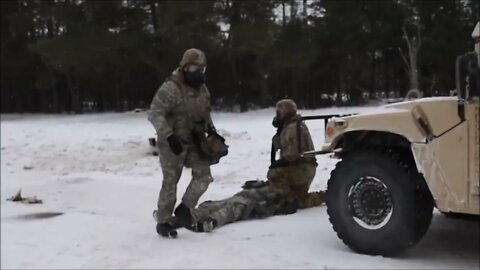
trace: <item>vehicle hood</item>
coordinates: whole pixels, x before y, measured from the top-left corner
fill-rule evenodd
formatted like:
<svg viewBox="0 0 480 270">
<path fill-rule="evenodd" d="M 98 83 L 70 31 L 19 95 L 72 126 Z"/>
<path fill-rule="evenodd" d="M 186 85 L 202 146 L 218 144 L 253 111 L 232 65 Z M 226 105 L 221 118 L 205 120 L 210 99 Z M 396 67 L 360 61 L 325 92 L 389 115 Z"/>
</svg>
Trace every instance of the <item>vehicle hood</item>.
<svg viewBox="0 0 480 270">
<path fill-rule="evenodd" d="M 368 130 L 389 132 L 401 135 L 413 142 L 424 142 L 426 137 L 419 125 L 412 110 L 420 111 L 430 126 L 433 134 L 437 136 L 447 131 L 460 122 L 458 112 L 457 97 L 432 97 L 390 104 L 381 106 L 372 111 L 341 118 L 348 122 L 347 128 L 341 133 L 359 130 Z"/>
<path fill-rule="evenodd" d="M 406 110 L 411 112 L 415 108 L 419 108 L 425 115 L 427 120 L 430 125 L 435 136 L 439 136 L 461 122 L 458 112 L 458 98 L 454 96 L 450 97 L 436 97 L 424 98 L 410 101 L 395 103 L 383 106 L 386 108 L 390 108 Z"/>
</svg>

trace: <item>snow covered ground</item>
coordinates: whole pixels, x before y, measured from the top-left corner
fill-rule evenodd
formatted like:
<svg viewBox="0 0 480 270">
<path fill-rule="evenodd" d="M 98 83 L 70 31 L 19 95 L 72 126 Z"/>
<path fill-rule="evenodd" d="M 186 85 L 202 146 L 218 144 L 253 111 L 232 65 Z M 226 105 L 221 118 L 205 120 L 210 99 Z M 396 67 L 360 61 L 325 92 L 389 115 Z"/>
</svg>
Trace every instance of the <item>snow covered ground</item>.
<svg viewBox="0 0 480 270">
<path fill-rule="evenodd" d="M 435 212 L 431 228 L 422 241 L 400 257 L 388 258 L 355 254 L 343 245 L 331 228 L 325 207 L 303 210 L 294 215 L 273 217 L 263 220 L 245 221 L 225 226 L 209 234 L 197 234 L 180 229 L 178 239 L 165 239 L 157 236 L 152 216 L 161 182 L 161 173 L 157 157 L 151 155 L 147 139 L 155 133 L 144 113 L 128 113 L 69 116 L 65 115 L 1 115 L 1 268 L 77 268 L 171 268 L 257 268 L 374 269 L 400 268 L 441 269 L 479 268 L 479 222 L 475 221 L 451 219 Z M 240 114 L 217 113 L 213 116 L 217 126 L 230 144 L 230 154 L 211 169 L 215 180 L 201 200 L 225 198 L 237 192 L 244 181 L 250 179 L 264 179 L 269 162 L 270 140 L 274 132 L 271 123 L 273 108 Z M 330 172 L 336 161 L 321 155 L 317 174 L 311 190 L 324 189 Z M 21 188 L 23 196 L 36 196 L 45 203 L 37 205 L 26 205 L 5 200 Z M 335 108 L 301 112 L 305 115 L 370 111 L 374 107 L 340 109 Z M 323 122 L 308 122 L 318 148 L 323 140 Z M 190 171 L 185 169 L 178 190 L 180 197 L 190 180 Z M 64 213 L 50 218 L 35 218 L 31 214 L 49 212 Z"/>
</svg>

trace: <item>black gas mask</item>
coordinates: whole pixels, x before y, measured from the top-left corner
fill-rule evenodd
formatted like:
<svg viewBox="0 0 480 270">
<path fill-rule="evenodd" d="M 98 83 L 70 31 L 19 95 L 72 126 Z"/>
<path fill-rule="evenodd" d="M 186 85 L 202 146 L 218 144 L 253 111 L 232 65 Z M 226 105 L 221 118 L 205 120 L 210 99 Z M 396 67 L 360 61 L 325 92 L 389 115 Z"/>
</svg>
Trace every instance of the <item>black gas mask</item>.
<svg viewBox="0 0 480 270">
<path fill-rule="evenodd" d="M 277 112 L 275 117 L 273 119 L 272 124 L 275 128 L 279 128 L 282 127 L 283 123 L 283 121 L 281 117 L 280 118 L 280 114 L 281 113 Z"/>
<path fill-rule="evenodd" d="M 190 65 L 183 69 L 183 70 L 185 82 L 191 87 L 197 89 L 203 84 L 204 84 L 206 80 L 205 74 L 206 66 Z"/>
</svg>

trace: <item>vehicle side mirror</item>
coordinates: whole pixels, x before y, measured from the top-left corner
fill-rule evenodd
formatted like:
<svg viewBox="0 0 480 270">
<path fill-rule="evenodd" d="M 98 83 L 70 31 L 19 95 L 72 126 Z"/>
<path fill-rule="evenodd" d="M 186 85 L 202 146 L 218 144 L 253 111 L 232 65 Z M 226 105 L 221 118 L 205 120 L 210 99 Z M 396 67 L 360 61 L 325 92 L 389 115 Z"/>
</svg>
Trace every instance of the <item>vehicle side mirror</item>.
<svg viewBox="0 0 480 270">
<path fill-rule="evenodd" d="M 456 66 L 456 87 L 459 98 L 467 99 L 471 99 L 473 97 L 480 97 L 480 69 L 476 52 L 471 52 L 464 55 L 457 57 Z"/>
<path fill-rule="evenodd" d="M 469 99 L 473 97 L 480 97 L 480 68 L 477 57 L 470 57 L 468 60 L 467 64 L 468 70 L 468 77 Z"/>
</svg>

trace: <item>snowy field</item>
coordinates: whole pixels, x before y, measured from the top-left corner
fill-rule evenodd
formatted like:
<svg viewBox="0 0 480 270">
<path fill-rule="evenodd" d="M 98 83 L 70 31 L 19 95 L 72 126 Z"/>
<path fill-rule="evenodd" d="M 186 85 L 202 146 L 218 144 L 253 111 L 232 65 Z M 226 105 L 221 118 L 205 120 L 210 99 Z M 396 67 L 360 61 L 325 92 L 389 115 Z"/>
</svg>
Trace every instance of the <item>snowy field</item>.
<svg viewBox="0 0 480 270">
<path fill-rule="evenodd" d="M 147 139 L 155 134 L 144 113 L 128 113 L 69 116 L 65 115 L 1 115 L 1 269 L 24 268 L 113 268 L 117 269 L 176 268 L 248 268 L 385 269 L 479 269 L 479 221 L 450 219 L 436 212 L 430 230 L 419 244 L 399 257 L 391 258 L 354 254 L 338 239 L 329 222 L 325 207 L 303 210 L 294 215 L 272 217 L 264 220 L 244 221 L 225 226 L 209 234 L 198 234 L 181 229 L 178 239 L 163 239 L 156 234 L 152 211 L 155 207 L 162 179 L 158 158 L 151 155 Z M 216 113 L 213 117 L 217 127 L 226 138 L 230 148 L 230 154 L 212 167 L 214 181 L 200 201 L 225 198 L 237 192 L 244 180 L 265 178 L 269 163 L 270 140 L 275 131 L 271 124 L 273 108 L 240 114 Z M 324 189 L 330 173 L 336 161 L 325 155 L 318 158 L 319 166 L 311 190 Z M 23 196 L 35 196 L 43 200 L 43 204 L 29 205 L 5 201 L 21 188 Z M 305 115 L 368 111 L 374 108 L 327 109 L 301 112 Z M 323 140 L 323 121 L 308 122 L 318 148 Z M 183 193 L 190 179 L 190 171 L 185 169 L 179 184 L 179 196 Z M 35 218 L 34 213 L 62 213 L 49 218 Z"/>
</svg>

